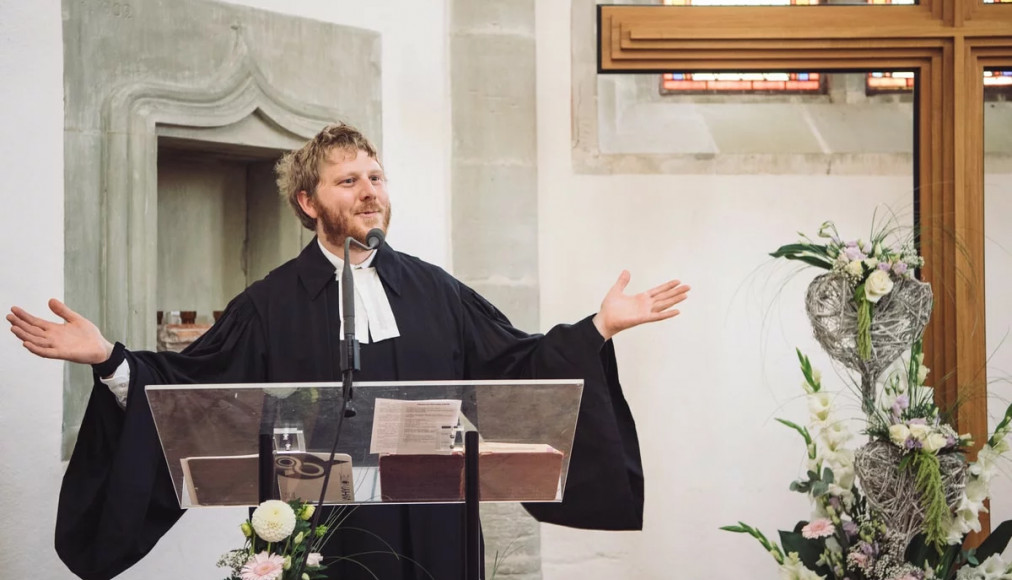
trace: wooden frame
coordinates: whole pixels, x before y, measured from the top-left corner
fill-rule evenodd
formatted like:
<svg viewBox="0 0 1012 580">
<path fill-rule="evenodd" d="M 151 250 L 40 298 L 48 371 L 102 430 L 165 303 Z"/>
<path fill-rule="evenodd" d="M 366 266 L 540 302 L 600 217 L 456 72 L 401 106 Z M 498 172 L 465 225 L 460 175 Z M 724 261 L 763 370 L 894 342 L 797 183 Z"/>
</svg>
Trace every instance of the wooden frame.
<svg viewBox="0 0 1012 580">
<path fill-rule="evenodd" d="M 935 378 L 936 400 L 943 409 L 956 407 L 955 426 L 962 433 L 970 432 L 979 449 L 987 435 L 985 311 L 984 307 L 983 104 L 982 74 L 986 67 L 1012 66 L 1012 6 L 972 0 L 922 0 L 918 6 L 800 6 L 766 7 L 598 6 L 598 73 L 632 73 L 705 70 L 806 70 L 811 71 L 914 70 L 917 74 L 915 133 L 915 209 L 920 227 L 921 250 L 927 262 L 921 273 L 935 288 L 935 309 L 925 335 L 925 362 Z M 986 514 L 980 514 L 985 531 L 990 525 Z"/>
</svg>

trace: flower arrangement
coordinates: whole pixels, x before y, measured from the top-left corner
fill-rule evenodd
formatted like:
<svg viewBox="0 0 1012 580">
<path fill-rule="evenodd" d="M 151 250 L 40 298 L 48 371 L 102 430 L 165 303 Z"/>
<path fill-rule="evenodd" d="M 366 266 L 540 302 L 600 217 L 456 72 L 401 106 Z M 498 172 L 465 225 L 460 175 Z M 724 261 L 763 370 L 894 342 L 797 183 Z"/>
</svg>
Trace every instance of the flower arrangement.
<svg viewBox="0 0 1012 580">
<path fill-rule="evenodd" d="M 252 512 L 251 517 L 239 526 L 246 540 L 243 548 L 227 552 L 218 561 L 218 567 L 229 569 L 230 573 L 226 580 L 313 580 L 327 577 L 322 573 L 326 568 L 319 550 L 333 532 L 341 511 L 336 510 L 325 522 L 312 529 L 310 521 L 316 509 L 313 504 L 295 500 L 288 502 L 269 500 L 262 503 Z M 306 567 L 298 579 L 296 576 L 302 557 L 306 557 Z"/>
<path fill-rule="evenodd" d="M 929 287 L 911 278 L 912 270 L 924 263 L 908 243 L 898 251 L 887 248 L 885 234 L 873 236 L 870 242 L 842 242 L 829 221 L 819 231 L 830 243 L 820 245 L 807 241 L 782 247 L 771 255 L 798 260 L 830 271 L 812 282 L 805 303 L 819 342 L 833 358 L 860 372 L 868 441 L 854 448 L 848 444 L 856 438 L 846 422 L 835 416 L 833 395 L 823 388 L 821 375 L 799 349 L 798 353 L 810 417 L 805 427 L 781 418 L 777 421 L 798 432 L 806 442 L 807 476 L 792 483 L 789 489 L 808 495 L 813 505 L 812 517 L 779 534 L 779 544 L 743 522 L 721 529 L 753 536 L 774 557 L 782 578 L 790 580 L 993 580 L 1012 578 L 1012 564 L 1000 557 L 1012 534 L 1012 521 L 1001 523 L 977 549 L 962 548 L 967 533 L 981 530 L 980 519 L 999 457 L 1008 451 L 1007 437 L 1012 428 L 1012 404 L 973 462 L 968 462 L 963 452 L 973 444 L 969 436 L 956 433 L 933 401 L 933 389 L 925 384 L 929 370 L 924 366 L 920 340 L 931 302 L 923 297 Z M 891 318 L 887 331 L 859 323 L 860 317 Z M 894 365 L 903 356 L 896 356 L 896 328 L 905 344 L 906 365 Z M 870 327 L 865 348 L 856 337 Z M 883 298 L 889 295 L 899 305 L 885 306 Z"/>
<path fill-rule="evenodd" d="M 884 243 L 891 230 L 881 229 L 873 233 L 868 241 L 858 239 L 845 241 L 840 237 L 833 222 L 827 220 L 820 228 L 818 237 L 829 240 L 824 244 L 817 243 L 802 233 L 800 242 L 783 246 L 770 255 L 795 260 L 839 274 L 849 281 L 853 289 L 853 298 L 857 308 L 858 331 L 857 338 L 859 355 L 866 360 L 871 357 L 871 345 L 870 332 L 872 317 L 872 306 L 892 291 L 898 278 L 912 279 L 914 271 L 923 265 L 923 260 L 918 254 L 912 241 L 906 241 L 897 251 Z"/>
</svg>

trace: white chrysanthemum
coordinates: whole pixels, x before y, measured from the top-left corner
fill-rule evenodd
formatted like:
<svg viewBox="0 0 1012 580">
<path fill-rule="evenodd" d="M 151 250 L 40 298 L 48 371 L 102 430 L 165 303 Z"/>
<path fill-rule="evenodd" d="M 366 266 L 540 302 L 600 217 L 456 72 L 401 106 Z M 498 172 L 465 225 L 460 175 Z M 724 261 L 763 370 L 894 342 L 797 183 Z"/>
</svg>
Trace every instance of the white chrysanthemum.
<svg viewBox="0 0 1012 580">
<path fill-rule="evenodd" d="M 258 536 L 268 542 L 278 542 L 287 538 L 294 530 L 296 523 L 296 515 L 288 504 L 279 500 L 269 500 L 262 503 L 254 511 L 251 518 L 252 525 Z"/>
</svg>

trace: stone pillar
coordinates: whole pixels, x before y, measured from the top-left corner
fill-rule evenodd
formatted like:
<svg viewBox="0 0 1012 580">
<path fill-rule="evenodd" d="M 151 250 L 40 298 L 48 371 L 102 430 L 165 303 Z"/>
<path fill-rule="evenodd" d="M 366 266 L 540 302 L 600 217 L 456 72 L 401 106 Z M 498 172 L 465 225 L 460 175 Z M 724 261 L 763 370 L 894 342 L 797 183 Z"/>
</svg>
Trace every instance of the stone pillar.
<svg viewBox="0 0 1012 580">
<path fill-rule="evenodd" d="M 454 274 L 497 305 L 517 327 L 532 332 L 539 328 L 538 247 L 534 0 L 451 0 L 450 44 L 453 148 L 452 153 L 452 238 Z M 486 546 L 486 569 L 490 578 L 498 556 L 496 580 L 532 580 L 541 578 L 539 525 L 517 504 L 483 505 L 482 522 Z"/>
</svg>

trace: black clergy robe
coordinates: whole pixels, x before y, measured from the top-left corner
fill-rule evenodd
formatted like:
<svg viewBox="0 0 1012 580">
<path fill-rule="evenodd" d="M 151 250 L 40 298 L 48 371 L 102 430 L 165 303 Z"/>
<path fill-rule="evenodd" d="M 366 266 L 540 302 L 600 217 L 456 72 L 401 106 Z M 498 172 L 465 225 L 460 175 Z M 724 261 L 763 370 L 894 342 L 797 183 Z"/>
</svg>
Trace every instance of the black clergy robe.
<svg viewBox="0 0 1012 580">
<path fill-rule="evenodd" d="M 131 373 L 127 408 L 120 409 L 108 387 L 96 380 L 60 494 L 56 528 L 56 550 L 72 572 L 87 580 L 105 580 L 118 574 L 142 558 L 185 511 L 180 509 L 143 390 L 149 384 L 340 381 L 339 291 L 334 267 L 323 255 L 315 238 L 300 254 L 236 296 L 210 330 L 182 353 L 127 352 Z M 517 329 L 490 303 L 441 269 L 383 245 L 373 261 L 385 289 L 400 332 L 397 338 L 362 345 L 362 369 L 356 381 L 584 378 L 585 384 L 564 498 L 562 503 L 524 505 L 538 521 L 589 529 L 622 530 L 642 529 L 643 477 L 634 422 L 619 385 L 612 343 L 603 341 L 589 317 L 574 325 L 558 325 L 544 335 L 529 335 Z M 357 508 L 343 526 L 370 530 L 406 559 L 383 554 L 357 556 L 360 565 L 345 561 L 329 565 L 328 574 L 343 580 L 364 578 L 453 580 L 461 577 L 462 505 L 366 505 Z M 336 533 L 324 551 L 325 557 L 387 550 L 386 545 L 366 534 Z"/>
</svg>

